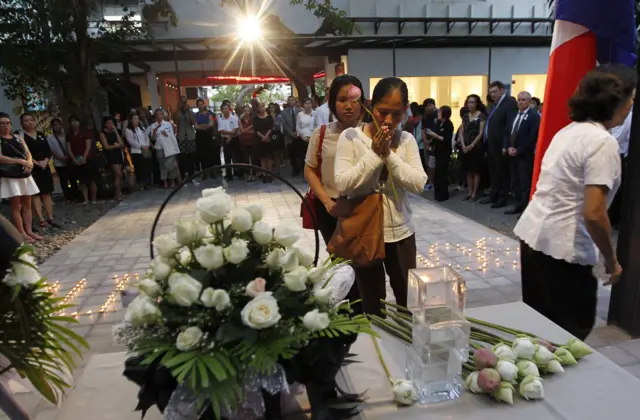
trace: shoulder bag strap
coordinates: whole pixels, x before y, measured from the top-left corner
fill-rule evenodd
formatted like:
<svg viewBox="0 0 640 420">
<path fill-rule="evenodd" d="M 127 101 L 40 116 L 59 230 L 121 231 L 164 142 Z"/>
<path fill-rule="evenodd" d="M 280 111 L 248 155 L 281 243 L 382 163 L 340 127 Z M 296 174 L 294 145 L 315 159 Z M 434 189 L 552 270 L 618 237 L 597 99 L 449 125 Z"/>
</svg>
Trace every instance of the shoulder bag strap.
<svg viewBox="0 0 640 420">
<path fill-rule="evenodd" d="M 319 140 L 318 144 L 317 155 L 317 159 L 316 174 L 320 181 L 322 181 L 321 164 L 322 166 L 322 148 L 324 139 L 326 132 L 326 125 L 322 125 L 321 127 Z"/>
</svg>

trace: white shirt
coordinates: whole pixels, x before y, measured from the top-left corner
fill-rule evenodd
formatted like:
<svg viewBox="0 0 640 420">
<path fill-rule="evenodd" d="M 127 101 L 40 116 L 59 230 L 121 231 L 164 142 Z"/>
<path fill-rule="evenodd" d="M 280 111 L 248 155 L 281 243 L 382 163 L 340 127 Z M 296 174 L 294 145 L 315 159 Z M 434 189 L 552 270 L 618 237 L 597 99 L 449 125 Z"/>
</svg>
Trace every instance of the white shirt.
<svg viewBox="0 0 640 420">
<path fill-rule="evenodd" d="M 134 130 L 128 129 L 128 128 L 124 130 L 124 134 L 127 141 L 130 146 L 130 152 L 133 154 L 142 154 L 142 147 L 149 147 L 149 139 L 146 135 L 144 130 L 139 126 Z"/>
<path fill-rule="evenodd" d="M 180 151 L 174 131 L 173 124 L 167 121 L 161 121 L 160 127 L 156 133 L 155 142 L 155 148 L 163 150 L 165 157 L 176 155 L 180 153 Z M 156 127 L 158 127 L 159 123 L 155 122 L 149 126 L 147 133 L 150 138 L 151 137 Z"/>
<path fill-rule="evenodd" d="M 239 121 L 237 115 L 230 114 L 228 118 L 224 117 L 224 115 L 220 115 L 217 121 L 218 125 L 218 131 L 233 131 L 239 129 Z"/>
<path fill-rule="evenodd" d="M 304 111 L 297 113 L 296 122 L 296 129 L 297 133 L 301 138 L 306 139 L 310 138 L 313 132 L 314 128 L 314 122 L 315 118 L 313 113 L 307 115 Z"/>
<path fill-rule="evenodd" d="M 384 238 L 387 243 L 397 242 L 411 236 L 415 233 L 411 218 L 412 213 L 406 195 L 406 191 L 416 194 L 422 192 L 428 178 L 423 168 L 416 140 L 409 132 L 401 132 L 400 139 L 396 152 L 391 152 L 386 161 L 390 172 L 388 181 L 381 187 L 379 182 L 385 162 L 371 148 L 372 141 L 359 127 L 346 129 L 340 136 L 338 141 L 335 162 L 335 182 L 337 191 L 343 196 L 352 197 L 364 196 L 379 190 L 383 195 L 384 225 Z M 392 179 L 397 195 L 393 192 Z"/>
<path fill-rule="evenodd" d="M 593 185 L 606 186 L 609 190 L 607 201 L 609 206 L 620 184 L 621 172 L 621 163 L 617 141 L 601 124 L 588 122 L 570 124 L 555 135 L 543 158 L 541 171 L 534 196 L 514 229 L 514 233 L 532 248 L 556 259 L 580 264 L 595 266 L 598 262 L 598 252 L 595 244 L 586 230 L 583 213 L 584 207 L 584 186 Z"/>
<path fill-rule="evenodd" d="M 328 104 L 326 102 L 316 109 L 315 116 L 314 127 L 317 128 L 323 125 L 329 124 L 330 120 L 330 110 Z"/>
<path fill-rule="evenodd" d="M 631 111 L 627 116 L 624 121 L 622 125 L 615 127 L 610 130 L 611 134 L 618 140 L 620 154 L 627 158 L 628 152 L 630 135 L 631 131 L 631 127 L 633 111 Z"/>
</svg>

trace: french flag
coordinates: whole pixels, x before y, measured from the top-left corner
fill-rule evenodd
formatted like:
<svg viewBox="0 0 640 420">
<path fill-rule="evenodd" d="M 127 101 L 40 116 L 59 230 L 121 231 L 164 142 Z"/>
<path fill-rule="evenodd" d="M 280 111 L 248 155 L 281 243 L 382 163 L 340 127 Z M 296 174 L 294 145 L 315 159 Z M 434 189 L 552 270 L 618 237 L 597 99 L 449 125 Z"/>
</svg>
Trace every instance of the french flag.
<svg viewBox="0 0 640 420">
<path fill-rule="evenodd" d="M 634 14 L 634 0 L 555 0 L 555 20 L 540 130 L 537 144 L 532 182 L 531 197 L 533 196 L 539 175 L 543 156 L 556 133 L 570 123 L 567 101 L 574 93 L 580 80 L 599 63 L 621 63 L 632 67 L 636 61 L 636 32 Z"/>
</svg>

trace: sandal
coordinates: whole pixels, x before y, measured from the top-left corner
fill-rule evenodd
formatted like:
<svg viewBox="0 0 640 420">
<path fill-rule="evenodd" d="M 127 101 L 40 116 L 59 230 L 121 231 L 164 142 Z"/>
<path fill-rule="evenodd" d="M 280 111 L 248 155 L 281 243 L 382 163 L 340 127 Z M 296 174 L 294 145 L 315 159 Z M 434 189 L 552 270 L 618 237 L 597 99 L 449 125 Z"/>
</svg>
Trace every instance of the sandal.
<svg viewBox="0 0 640 420">
<path fill-rule="evenodd" d="M 39 222 L 39 226 L 42 228 L 48 228 L 52 226 L 46 221 L 43 220 Z"/>
<path fill-rule="evenodd" d="M 476 197 L 471 197 L 471 201 L 473 202 L 477 202 L 478 198 Z"/>
<path fill-rule="evenodd" d="M 472 196 L 471 195 L 467 195 L 466 197 L 461 200 L 465 201 L 468 201 L 472 199 Z"/>
</svg>

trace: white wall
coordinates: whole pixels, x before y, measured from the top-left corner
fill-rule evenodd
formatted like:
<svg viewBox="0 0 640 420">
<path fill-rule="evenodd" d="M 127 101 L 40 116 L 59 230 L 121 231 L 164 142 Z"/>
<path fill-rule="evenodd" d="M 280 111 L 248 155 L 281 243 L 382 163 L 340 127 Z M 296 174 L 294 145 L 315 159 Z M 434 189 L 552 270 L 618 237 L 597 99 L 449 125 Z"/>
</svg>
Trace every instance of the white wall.
<svg viewBox="0 0 640 420">
<path fill-rule="evenodd" d="M 489 17 L 492 11 L 494 17 L 546 18 L 550 15 L 545 0 L 365 0 L 332 0 L 332 5 L 345 11 L 348 16 L 359 17 Z M 157 27 L 153 30 L 156 38 L 198 38 L 217 37 L 236 33 L 235 18 L 238 14 L 237 9 L 228 5 L 221 9 L 219 0 L 169 0 L 178 16 L 178 26 L 174 28 Z M 263 13 L 278 16 L 283 24 L 293 32 L 301 34 L 312 34 L 319 28 L 321 21 L 302 6 L 292 6 L 289 0 L 253 0 L 254 10 L 258 11 L 261 3 L 270 4 Z M 423 24 L 406 24 L 403 35 L 423 35 Z M 398 26 L 391 24 L 385 24 L 380 27 L 379 35 L 396 35 Z M 433 24 L 430 35 L 441 35 L 446 34 L 445 24 Z M 467 35 L 466 25 L 455 25 L 450 35 Z M 359 24 L 363 36 L 373 34 L 373 24 Z M 475 29 L 474 34 L 488 34 L 489 30 L 488 25 L 479 25 Z M 498 27 L 495 34 L 511 34 L 509 26 L 503 24 Z M 530 34 L 530 25 L 520 25 L 515 34 Z M 541 26 L 537 33 L 544 34 L 547 28 Z"/>
<path fill-rule="evenodd" d="M 453 48 L 431 49 L 396 49 L 396 75 L 408 77 L 427 76 L 457 76 L 480 75 L 490 76 L 491 80 L 500 80 L 507 84 L 511 84 L 512 74 L 546 74 L 548 65 L 549 48 L 492 48 L 491 55 L 491 71 L 489 75 L 489 48 Z M 369 82 L 371 78 L 378 78 L 393 75 L 393 52 L 391 48 L 382 50 L 349 50 L 348 60 L 350 72 L 361 80 L 365 92 L 370 92 Z"/>
</svg>

